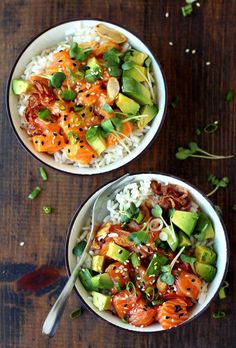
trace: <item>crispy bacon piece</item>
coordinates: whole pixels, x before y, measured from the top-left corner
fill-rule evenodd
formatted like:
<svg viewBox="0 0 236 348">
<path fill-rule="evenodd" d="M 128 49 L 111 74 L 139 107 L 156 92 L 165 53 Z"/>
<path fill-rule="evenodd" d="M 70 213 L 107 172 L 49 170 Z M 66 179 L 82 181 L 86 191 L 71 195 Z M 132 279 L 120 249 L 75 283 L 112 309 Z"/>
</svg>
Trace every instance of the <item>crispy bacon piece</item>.
<svg viewBox="0 0 236 348">
<path fill-rule="evenodd" d="M 183 210 L 187 211 L 190 210 L 190 209 L 192 202 L 188 192 L 183 188 L 177 185 L 167 184 L 169 185 L 163 185 L 153 180 L 151 183 L 151 187 L 153 191 L 157 196 L 158 194 L 158 204 L 165 210 L 167 210 L 171 208 L 174 208 L 178 210 Z"/>
</svg>

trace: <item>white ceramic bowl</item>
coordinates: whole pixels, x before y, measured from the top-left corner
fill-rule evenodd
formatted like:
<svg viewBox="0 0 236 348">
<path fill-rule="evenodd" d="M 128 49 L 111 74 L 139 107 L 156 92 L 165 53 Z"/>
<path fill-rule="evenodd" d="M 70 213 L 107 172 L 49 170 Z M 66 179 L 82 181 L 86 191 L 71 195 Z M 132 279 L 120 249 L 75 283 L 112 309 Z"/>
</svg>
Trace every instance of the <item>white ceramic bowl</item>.
<svg viewBox="0 0 236 348">
<path fill-rule="evenodd" d="M 167 96 L 166 85 L 163 73 L 159 63 L 147 46 L 135 35 L 129 31 L 117 25 L 99 20 L 90 20 L 76 20 L 57 25 L 45 31 L 32 40 L 19 56 L 16 61 L 10 75 L 7 88 L 7 109 L 10 120 L 16 135 L 20 142 L 26 150 L 36 158 L 45 164 L 53 168 L 67 173 L 87 175 L 98 174 L 111 171 L 121 167 L 133 160 L 143 152 L 148 147 L 155 137 L 163 122 L 165 114 L 167 101 Z M 38 153 L 34 148 L 26 132 L 20 128 L 20 118 L 17 111 L 18 99 L 11 91 L 11 81 L 21 76 L 32 57 L 40 53 L 45 49 L 53 46 L 65 39 L 66 32 L 75 30 L 78 26 L 87 27 L 94 26 L 101 22 L 110 27 L 119 31 L 127 36 L 132 47 L 148 54 L 152 59 L 153 72 L 155 77 L 157 89 L 157 102 L 159 109 L 158 114 L 153 121 L 151 128 L 146 134 L 140 145 L 129 154 L 116 162 L 98 169 L 94 168 L 80 168 L 67 164 L 62 164 L 55 162 L 54 157 L 44 153 Z"/>
<path fill-rule="evenodd" d="M 218 255 L 216 264 L 217 270 L 216 276 L 209 286 L 207 295 L 204 304 L 196 304 L 190 314 L 190 318 L 178 327 L 180 327 L 192 320 L 201 313 L 202 313 L 217 294 L 227 271 L 229 255 L 229 248 L 227 235 L 224 224 L 211 203 L 200 191 L 188 183 L 176 177 L 160 173 L 156 174 L 152 173 L 153 174 L 135 174 L 133 177 L 140 180 L 144 178 L 153 179 L 163 183 L 168 183 L 182 186 L 187 189 L 194 201 L 199 205 L 200 209 L 208 215 L 212 221 L 215 232 L 215 236 L 214 247 Z M 72 250 L 76 243 L 78 232 L 85 225 L 96 197 L 99 193 L 108 184 L 106 184 L 87 199 L 77 211 L 68 230 L 66 245 L 66 264 L 69 276 L 76 264 L 76 257 L 72 254 Z M 144 328 L 131 326 L 131 325 L 123 323 L 119 318 L 106 311 L 100 312 L 93 304 L 87 292 L 82 285 L 79 279 L 78 279 L 75 286 L 75 289 L 80 298 L 95 314 L 118 327 L 132 331 L 143 332 L 155 332 L 165 330 L 157 323 Z"/>
</svg>

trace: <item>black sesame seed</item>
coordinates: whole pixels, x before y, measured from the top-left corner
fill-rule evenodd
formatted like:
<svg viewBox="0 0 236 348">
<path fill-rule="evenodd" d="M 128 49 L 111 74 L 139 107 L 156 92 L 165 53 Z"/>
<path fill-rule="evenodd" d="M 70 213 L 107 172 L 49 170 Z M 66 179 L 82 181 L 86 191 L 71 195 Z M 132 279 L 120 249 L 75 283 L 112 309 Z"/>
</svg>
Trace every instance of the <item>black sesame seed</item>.
<svg viewBox="0 0 236 348">
<path fill-rule="evenodd" d="M 195 281 L 195 279 L 193 279 L 190 281 L 194 283 Z"/>
<path fill-rule="evenodd" d="M 73 63 L 73 66 L 76 67 L 76 63 Z"/>
<path fill-rule="evenodd" d="M 82 93 L 83 91 L 84 90 L 79 90 L 79 93 Z"/>
<path fill-rule="evenodd" d="M 72 60 L 75 60 L 74 56 L 73 58 L 69 58 Z"/>
<path fill-rule="evenodd" d="M 80 148 L 84 148 L 83 144 L 82 146 L 81 144 Z"/>
<path fill-rule="evenodd" d="M 124 304 L 125 309 L 128 305 L 126 304 Z"/>
<path fill-rule="evenodd" d="M 60 145 L 61 143 L 61 141 L 57 141 L 59 142 L 56 144 Z"/>
<path fill-rule="evenodd" d="M 45 136 L 47 135 L 43 134 L 44 137 L 47 137 Z"/>
<path fill-rule="evenodd" d="M 88 93 L 87 92 L 86 97 L 89 97 L 91 95 Z"/>
<path fill-rule="evenodd" d="M 147 311 L 147 309 L 145 308 L 142 309 L 145 311 Z"/>
<path fill-rule="evenodd" d="M 85 113 L 82 113 L 81 116 L 84 117 L 85 117 Z"/>
<path fill-rule="evenodd" d="M 170 319 L 170 317 L 168 316 L 166 316 L 165 319 Z"/>
<path fill-rule="evenodd" d="M 68 128 L 70 128 L 70 123 L 68 123 Z"/>
<path fill-rule="evenodd" d="M 44 145 L 44 141 L 41 141 L 41 145 Z"/>
<path fill-rule="evenodd" d="M 66 121 L 67 120 L 67 116 L 65 115 L 64 117 L 64 121 Z"/>
<path fill-rule="evenodd" d="M 84 130 L 82 128 L 78 128 L 80 129 L 78 130 L 82 132 Z"/>
<path fill-rule="evenodd" d="M 122 254 L 123 250 L 118 250 L 118 253 L 121 254 Z"/>
<path fill-rule="evenodd" d="M 69 140 L 66 140 L 65 143 L 68 144 L 69 142 Z"/>
<path fill-rule="evenodd" d="M 185 313 L 180 313 L 179 316 L 179 318 L 183 316 L 184 314 Z"/>
<path fill-rule="evenodd" d="M 93 153 L 92 158 L 95 158 L 95 155 Z"/>
<path fill-rule="evenodd" d="M 189 291 L 192 289 L 190 288 L 185 289 L 188 291 Z"/>
<path fill-rule="evenodd" d="M 176 312 L 176 313 L 182 310 L 182 307 L 178 305 L 175 305 L 175 309 L 174 312 Z"/>
<path fill-rule="evenodd" d="M 58 62 L 62 62 L 64 60 L 61 59 L 59 60 L 58 61 Z"/>
<path fill-rule="evenodd" d="M 70 149 L 68 149 L 68 153 L 70 153 Z"/>
<path fill-rule="evenodd" d="M 54 134 L 52 135 L 57 136 L 57 133 L 55 132 L 52 133 Z"/>
<path fill-rule="evenodd" d="M 115 266 L 114 265 L 112 269 L 115 270 L 116 270 L 117 267 Z"/>
<path fill-rule="evenodd" d="M 83 143 L 83 140 L 80 140 L 80 143 Z"/>
<path fill-rule="evenodd" d="M 38 140 L 36 140 L 35 142 L 37 145 L 38 141 Z"/>
</svg>

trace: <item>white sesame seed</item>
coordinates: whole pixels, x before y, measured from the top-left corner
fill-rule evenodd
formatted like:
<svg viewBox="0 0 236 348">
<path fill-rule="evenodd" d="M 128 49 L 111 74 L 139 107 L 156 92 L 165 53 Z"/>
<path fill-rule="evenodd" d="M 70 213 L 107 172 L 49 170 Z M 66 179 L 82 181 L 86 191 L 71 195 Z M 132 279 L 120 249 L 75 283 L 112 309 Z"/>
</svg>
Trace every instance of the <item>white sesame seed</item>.
<svg viewBox="0 0 236 348">
<path fill-rule="evenodd" d="M 173 46 L 173 42 L 169 42 L 169 45 L 172 46 Z"/>
<path fill-rule="evenodd" d="M 197 2 L 196 5 L 198 7 L 200 7 L 201 6 L 199 2 Z"/>
<path fill-rule="evenodd" d="M 190 51 L 189 47 L 188 49 L 187 47 L 185 50 L 185 53 L 189 53 Z"/>
<path fill-rule="evenodd" d="M 24 246 L 25 243 L 24 242 L 20 242 L 19 244 L 20 246 Z"/>
<path fill-rule="evenodd" d="M 194 49 L 190 52 L 193 54 L 197 53 L 196 52 L 196 50 Z"/>
<path fill-rule="evenodd" d="M 167 11 L 165 14 L 166 19 L 167 18 L 169 17 L 169 13 Z"/>
<path fill-rule="evenodd" d="M 205 64 L 207 65 L 205 66 L 210 66 L 211 64 L 210 60 L 209 62 L 208 60 Z"/>
</svg>

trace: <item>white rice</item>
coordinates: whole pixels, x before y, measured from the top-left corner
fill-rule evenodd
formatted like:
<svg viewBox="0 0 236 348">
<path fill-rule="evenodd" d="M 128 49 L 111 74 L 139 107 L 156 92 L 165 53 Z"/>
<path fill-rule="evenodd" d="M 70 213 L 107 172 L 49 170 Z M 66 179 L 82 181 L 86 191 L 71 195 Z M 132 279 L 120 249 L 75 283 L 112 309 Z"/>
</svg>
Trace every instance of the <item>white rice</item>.
<svg viewBox="0 0 236 348">
<path fill-rule="evenodd" d="M 105 40 L 98 36 L 95 30 L 95 27 L 83 28 L 81 23 L 77 28 L 69 31 L 65 32 L 65 41 L 60 42 L 59 44 L 53 47 L 46 49 L 36 56 L 32 58 L 30 62 L 27 66 L 21 78 L 28 80 L 31 75 L 39 75 L 43 73 L 45 69 L 51 65 L 53 61 L 53 54 L 63 49 L 68 48 L 73 41 L 78 43 L 94 41 L 101 42 Z M 116 146 L 110 147 L 106 149 L 103 154 L 93 160 L 89 165 L 85 165 L 67 158 L 65 150 L 59 151 L 53 154 L 56 162 L 66 164 L 70 164 L 79 167 L 91 167 L 98 168 L 106 166 L 115 162 L 125 157 L 130 152 L 139 146 L 139 145 L 150 128 L 148 125 L 142 130 L 135 128 L 128 138 L 122 140 L 124 146 L 119 144 Z M 24 111 L 26 107 L 29 95 L 25 95 L 19 98 L 18 111 L 21 118 L 22 127 L 26 125 L 24 118 Z M 124 51 L 131 47 L 126 43 L 123 49 Z"/>
</svg>

